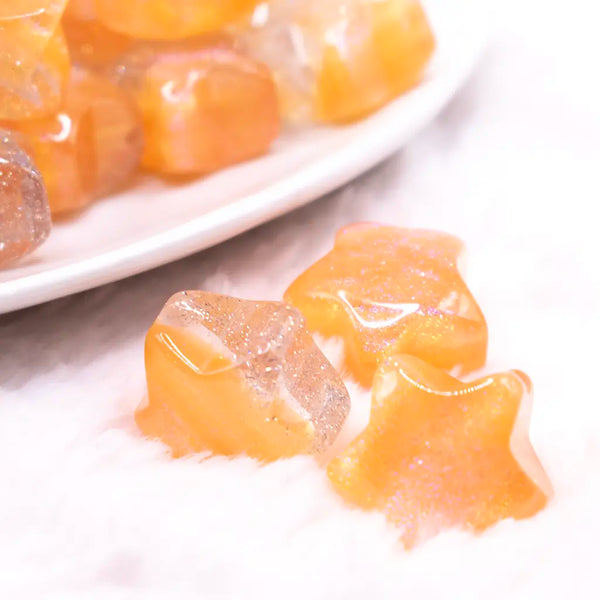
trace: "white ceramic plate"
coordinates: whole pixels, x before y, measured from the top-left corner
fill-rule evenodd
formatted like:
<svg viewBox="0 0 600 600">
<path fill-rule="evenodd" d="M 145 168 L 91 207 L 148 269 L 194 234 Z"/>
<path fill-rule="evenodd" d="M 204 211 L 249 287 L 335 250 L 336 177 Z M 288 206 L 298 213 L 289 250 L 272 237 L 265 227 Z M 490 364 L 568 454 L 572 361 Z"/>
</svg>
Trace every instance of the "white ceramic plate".
<svg viewBox="0 0 600 600">
<path fill-rule="evenodd" d="M 189 184 L 174 187 L 149 179 L 142 181 L 135 189 L 99 202 L 72 221 L 55 226 L 49 240 L 32 255 L 14 267 L 0 272 L 0 313 L 16 310 L 123 278 L 186 256 L 227 239 L 321 196 L 366 171 L 404 145 L 416 132 L 433 119 L 459 88 L 475 64 L 484 46 L 487 22 L 480 0 L 429 0 L 424 3 L 437 37 L 438 46 L 425 80 L 421 86 L 360 123 L 338 128 L 320 128 L 284 135 L 277 143 L 270 155 Z"/>
</svg>

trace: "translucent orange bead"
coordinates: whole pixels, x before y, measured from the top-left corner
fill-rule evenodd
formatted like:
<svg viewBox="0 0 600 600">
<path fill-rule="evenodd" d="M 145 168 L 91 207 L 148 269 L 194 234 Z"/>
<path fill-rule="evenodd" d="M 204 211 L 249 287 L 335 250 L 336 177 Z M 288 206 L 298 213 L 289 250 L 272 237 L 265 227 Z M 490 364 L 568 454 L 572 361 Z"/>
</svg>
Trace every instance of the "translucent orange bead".
<svg viewBox="0 0 600 600">
<path fill-rule="evenodd" d="M 94 199 L 112 192 L 125 184 L 131 178 L 140 159 L 142 147 L 141 120 L 135 107 L 127 95 L 108 80 L 76 68 L 66 92 L 60 111 L 51 117 L 42 119 L 16 122 L 11 125 L 20 144 L 28 150 L 42 174 L 47 188 L 51 211 L 55 215 L 80 209 Z"/>
<path fill-rule="evenodd" d="M 62 18 L 79 21 L 90 21 L 95 20 L 97 16 L 96 5 L 96 0 L 69 0 L 64 14 Z"/>
<path fill-rule="evenodd" d="M 317 78 L 316 114 L 319 120 L 330 122 L 343 122 L 357 119 L 376 110 L 394 98 L 418 84 L 422 77 L 424 68 L 434 51 L 434 37 L 420 2 L 413 0 L 370 1 L 368 8 L 371 30 L 367 39 L 356 43 L 348 54 L 343 45 L 329 43 L 324 47 L 323 60 Z"/>
<path fill-rule="evenodd" d="M 251 10 L 259 0 L 128 0 L 96 0 L 98 19 L 111 29 L 129 36 L 142 39 L 181 39 L 203 33 L 220 30 L 223 26 Z"/>
<path fill-rule="evenodd" d="M 19 120 L 46 116 L 56 111 L 60 105 L 62 93 L 69 77 L 70 63 L 67 48 L 62 31 L 59 27 L 49 39 L 43 49 L 35 57 L 29 56 L 25 59 L 22 68 L 20 61 L 17 69 L 0 59 L 0 120 Z M 0 27 L 0 36 L 2 31 Z"/>
<path fill-rule="evenodd" d="M 71 2 L 63 18 L 62 23 L 71 59 L 74 64 L 98 71 L 102 71 L 110 67 L 133 45 L 133 39 L 109 29 L 93 17 L 93 13 L 87 4 L 75 4 Z"/>
<path fill-rule="evenodd" d="M 0 3 L 0 37 L 2 48 L 0 55 L 0 82 L 9 89 L 19 90 L 25 95 L 34 93 L 29 89 L 32 77 L 38 66 L 39 61 L 52 37 L 56 31 L 67 0 L 6 0 Z"/>
<path fill-rule="evenodd" d="M 226 455 L 244 454 L 267 461 L 298 454 L 320 453 L 334 441 L 349 411 L 350 400 L 341 379 L 316 346 L 306 331 L 302 317 L 296 310 L 276 302 L 255 302 L 200 291 L 179 293 L 170 299 L 149 331 L 146 339 L 145 358 L 149 404 L 136 413 L 136 421 L 145 435 L 159 438 L 170 446 L 175 456 L 203 451 Z"/>
<path fill-rule="evenodd" d="M 528 431 L 531 404 L 529 379 L 521 372 L 513 371 L 487 376 L 472 382 L 464 383 L 413 356 L 397 355 L 388 357 L 378 370 L 374 382 L 371 416 L 368 426 L 341 455 L 332 460 L 328 467 L 328 475 L 335 488 L 347 502 L 363 508 L 383 511 L 390 521 L 399 527 L 403 542 L 408 547 L 449 527 L 466 527 L 478 532 L 505 518 L 523 519 L 532 516 L 545 506 L 551 491 L 551 485 L 529 442 Z"/>
<path fill-rule="evenodd" d="M 275 86 L 267 68 L 228 46 L 228 42 L 222 39 L 202 38 L 182 42 L 159 44 L 139 44 L 127 55 L 117 69 L 123 86 L 133 91 L 143 116 L 145 140 L 143 166 L 152 171 L 169 175 L 183 175 L 204 174 L 264 154 L 279 132 L 279 117 Z"/>
<path fill-rule="evenodd" d="M 447 369 L 460 368 L 463 373 L 484 366 L 487 350 L 487 327 L 483 314 L 458 272 L 456 262 L 463 244 L 451 235 L 433 231 L 403 229 L 375 224 L 356 224 L 338 232 L 333 250 L 298 277 L 285 293 L 285 300 L 302 311 L 310 329 L 327 337 L 341 337 L 345 343 L 346 364 L 354 377 L 364 386 L 369 386 L 378 363 L 391 351 L 414 354 L 439 367 Z"/>
<path fill-rule="evenodd" d="M 291 121 L 315 120 L 330 123 L 342 123 L 358 119 L 374 111 L 420 82 L 426 65 L 434 50 L 434 37 L 423 9 L 417 0 L 307 0 L 303 2 L 291 0 L 273 0 L 256 8 L 247 26 L 239 31 L 240 39 L 252 55 L 266 63 L 274 72 L 279 86 L 283 115 Z"/>
</svg>

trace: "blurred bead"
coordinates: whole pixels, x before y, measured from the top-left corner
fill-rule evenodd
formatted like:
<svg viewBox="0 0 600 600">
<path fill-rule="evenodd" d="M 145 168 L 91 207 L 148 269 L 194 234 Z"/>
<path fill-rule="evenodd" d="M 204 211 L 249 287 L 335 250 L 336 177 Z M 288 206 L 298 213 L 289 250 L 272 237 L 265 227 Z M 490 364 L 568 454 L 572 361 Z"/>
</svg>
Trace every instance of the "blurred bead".
<svg viewBox="0 0 600 600">
<path fill-rule="evenodd" d="M 140 159 L 142 144 L 141 122 L 137 110 L 128 96 L 108 80 L 80 69 L 74 69 L 60 111 L 52 117 L 14 123 L 15 134 L 20 144 L 28 150 L 44 177 L 52 213 L 56 215 L 80 209 L 95 199 L 113 192 L 123 186 L 131 179 Z"/>
<path fill-rule="evenodd" d="M 133 39 L 108 29 L 100 22 L 92 18 L 81 18 L 80 14 L 67 11 L 62 23 L 72 62 L 76 65 L 101 72 L 113 66 L 117 60 L 133 45 Z"/>
<path fill-rule="evenodd" d="M 408 548 L 446 528 L 463 527 L 480 531 L 505 518 L 523 519 L 531 517 L 545 506 L 552 491 L 550 483 L 532 448 L 528 437 L 531 383 L 524 373 L 513 371 L 487 376 L 472 382 L 464 383 L 413 356 L 393 355 L 379 367 L 374 381 L 372 407 L 369 425 L 328 467 L 328 475 L 335 488 L 348 503 L 367 509 L 382 511 L 399 529 L 402 540 Z"/>
<path fill-rule="evenodd" d="M 68 53 L 63 33 L 59 27 L 48 41 L 44 48 L 35 58 L 29 57 L 23 67 L 20 66 L 16 69 L 6 65 L 0 59 L 0 120 L 18 120 L 48 116 L 57 110 L 60 105 L 62 93 L 69 77 L 70 65 Z M 7 78 L 5 70 L 11 71 L 17 74 Z M 31 69 L 26 66 L 32 61 L 36 61 L 34 66 L 29 65 Z"/>
<path fill-rule="evenodd" d="M 298 454 L 319 454 L 332 444 L 348 414 L 350 406 L 348 394 L 339 376 L 316 346 L 305 328 L 303 319 L 298 311 L 279 302 L 254 302 L 202 291 L 178 293 L 168 301 L 146 336 L 145 357 L 149 404 L 136 413 L 136 421 L 145 435 L 160 438 L 170 446 L 175 456 L 204 451 L 231 456 L 244 454 L 267 461 Z"/>
<path fill-rule="evenodd" d="M 146 39 L 181 39 L 204 33 L 218 31 L 225 25 L 239 18 L 250 11 L 256 4 L 256 0 L 127 0 L 96 0 L 98 19 L 110 29 L 135 38 Z"/>
<path fill-rule="evenodd" d="M 272 68 L 278 83 L 284 117 L 292 121 L 306 121 L 315 120 L 330 123 L 341 123 L 356 120 L 376 110 L 420 82 L 426 64 L 434 51 L 434 38 L 423 9 L 417 0 L 310 0 L 303 2 L 296 0 L 272 0 L 260 4 L 255 10 L 248 26 L 236 29 L 249 53 Z"/>
<path fill-rule="evenodd" d="M 144 124 L 145 146 L 142 163 L 148 170 L 167 175 L 182 175 L 205 174 L 263 154 L 268 150 L 279 131 L 279 122 L 276 91 L 270 74 L 267 68 L 232 48 L 228 40 L 220 37 L 202 37 L 183 42 L 161 43 L 140 43 L 125 56 L 116 71 L 118 80 L 124 88 L 132 91 L 142 112 Z"/>
<path fill-rule="evenodd" d="M 41 175 L 34 166 L 28 155 L 14 142 L 9 132 L 0 130 L 0 267 L 6 266 L 37 248 L 48 236 L 51 226 L 50 215 L 46 193 Z"/>
<path fill-rule="evenodd" d="M 96 5 L 96 0 L 69 0 L 62 19 L 66 19 L 80 21 L 90 21 L 95 20 L 97 16 Z"/>
<path fill-rule="evenodd" d="M 7 88 L 18 89 L 24 88 L 29 83 L 38 63 L 50 40 L 56 32 L 62 14 L 66 4 L 66 0 L 6 0 L 0 3 L 0 83 Z"/>
</svg>

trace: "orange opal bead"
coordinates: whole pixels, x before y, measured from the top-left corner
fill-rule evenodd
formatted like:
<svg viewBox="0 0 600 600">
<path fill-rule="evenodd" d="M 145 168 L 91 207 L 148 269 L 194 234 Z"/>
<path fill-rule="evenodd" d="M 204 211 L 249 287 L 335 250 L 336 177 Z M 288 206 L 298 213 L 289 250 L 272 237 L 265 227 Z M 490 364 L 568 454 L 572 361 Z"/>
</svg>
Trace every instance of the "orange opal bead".
<svg viewBox="0 0 600 600">
<path fill-rule="evenodd" d="M 57 110 L 60 105 L 61 97 L 69 77 L 70 65 L 67 47 L 63 33 L 59 26 L 48 40 L 43 49 L 34 56 L 29 56 L 15 68 L 11 60 L 6 61 L 6 53 L 0 60 L 0 120 L 18 120 L 43 117 L 51 114 Z M 0 26 L 0 36 L 2 31 Z"/>
<path fill-rule="evenodd" d="M 259 0 L 129 0 L 125 2 L 118 0 L 96 0 L 97 13 L 100 21 L 113 30 L 132 37 L 142 39 L 181 39 L 204 33 L 220 30 L 225 25 L 236 20 L 253 8 Z"/>
<path fill-rule="evenodd" d="M 376 110 L 419 83 L 435 46 L 434 36 L 420 3 L 416 0 L 308 0 L 304 2 L 291 2 L 287 0 L 271 0 L 267 5 L 260 5 L 244 28 L 240 27 L 239 35 L 242 43 L 252 55 L 268 64 L 275 74 L 279 89 L 283 114 L 289 120 L 299 122 L 313 120 L 329 123 L 343 123 L 356 120 Z"/>
<path fill-rule="evenodd" d="M 395 355 L 387 358 L 378 369 L 374 382 L 371 414 L 368 426 L 341 455 L 332 460 L 328 467 L 328 476 L 334 487 L 348 503 L 367 509 L 380 510 L 398 527 L 404 544 L 408 547 L 447 528 L 460 527 L 481 531 L 504 518 L 524 519 L 532 516 L 545 506 L 552 492 L 550 483 L 531 446 L 528 435 L 531 382 L 522 372 L 514 371 L 487 376 L 472 382 L 464 383 L 413 356 Z"/>
<path fill-rule="evenodd" d="M 146 436 L 159 438 L 171 447 L 174 456 L 204 451 L 230 456 L 244 454 L 267 461 L 298 454 L 318 454 L 332 444 L 349 412 L 350 400 L 341 379 L 316 346 L 304 326 L 303 318 L 295 309 L 276 302 L 255 302 L 199 291 L 179 293 L 169 300 L 146 336 L 145 359 L 149 403 L 136 413 L 136 422 Z"/>
<path fill-rule="evenodd" d="M 95 20 L 97 16 L 96 5 L 96 0 L 69 0 L 62 19 L 67 19 L 75 21 L 90 21 Z"/>
<path fill-rule="evenodd" d="M 483 314 L 458 272 L 456 262 L 463 245 L 457 238 L 441 232 L 406 229 L 367 223 L 350 226 L 338 232 L 333 250 L 298 277 L 285 293 L 285 301 L 300 309 L 306 317 L 309 329 L 326 337 L 340 337 L 344 340 L 346 365 L 354 377 L 364 386 L 370 386 L 377 364 L 390 352 L 409 353 L 420 357 L 434 365 L 446 369 L 459 368 L 463 373 L 484 366 L 487 350 L 487 327 Z"/>
<path fill-rule="evenodd" d="M 79 69 L 74 69 L 60 111 L 48 118 L 11 123 L 17 141 L 30 153 L 44 178 L 52 214 L 57 215 L 78 210 L 97 198 L 119 189 L 131 178 L 139 162 L 142 149 L 141 121 L 135 106 L 128 96 L 107 79 Z"/>
<path fill-rule="evenodd" d="M 145 145 L 142 163 L 148 170 L 166 175 L 181 176 L 205 174 L 263 154 L 267 151 L 279 132 L 279 116 L 275 86 L 267 68 L 228 46 L 228 40 L 202 38 L 183 42 L 156 44 L 140 44 L 127 55 L 117 69 L 122 85 L 132 91 L 142 112 L 144 125 Z"/>
</svg>

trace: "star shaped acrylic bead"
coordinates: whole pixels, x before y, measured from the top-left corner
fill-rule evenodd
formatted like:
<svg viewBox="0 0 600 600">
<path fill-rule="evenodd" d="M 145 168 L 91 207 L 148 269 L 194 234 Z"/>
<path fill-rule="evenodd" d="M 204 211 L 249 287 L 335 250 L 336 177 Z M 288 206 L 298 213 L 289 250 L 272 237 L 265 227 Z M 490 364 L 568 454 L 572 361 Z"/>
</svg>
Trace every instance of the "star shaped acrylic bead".
<svg viewBox="0 0 600 600">
<path fill-rule="evenodd" d="M 405 229 L 368 223 L 350 226 L 338 232 L 333 250 L 298 277 L 285 293 L 285 301 L 298 308 L 305 315 L 309 329 L 326 337 L 340 337 L 344 340 L 346 365 L 354 377 L 364 386 L 369 386 L 378 363 L 390 352 L 414 354 L 438 367 L 468 372 L 484 365 L 487 351 L 487 327 L 483 314 L 458 272 L 456 262 L 463 245 L 457 238 L 441 232 Z"/>
<path fill-rule="evenodd" d="M 316 346 L 305 328 L 303 318 L 297 310 L 278 302 L 256 302 L 200 291 L 179 293 L 169 300 L 147 334 L 145 349 L 145 360 L 149 403 L 135 414 L 138 425 L 146 436 L 162 439 L 172 450 L 175 457 L 202 450 L 229 456 L 243 454 L 267 461 L 298 454 L 320 454 L 334 441 L 349 412 L 350 402 L 348 394 L 339 376 Z"/>
<path fill-rule="evenodd" d="M 523 519 L 534 515 L 545 506 L 551 493 L 551 486 L 529 442 L 528 429 L 531 406 L 531 384 L 526 375 L 517 371 L 494 374 L 466 384 L 415 357 L 404 355 L 389 356 L 379 368 L 374 381 L 371 415 L 368 426 L 341 455 L 332 460 L 328 467 L 328 476 L 335 488 L 348 503 L 367 509 L 380 510 L 399 528 L 403 542 L 408 547 L 447 528 L 460 527 L 480 531 L 505 518 Z"/>
</svg>

